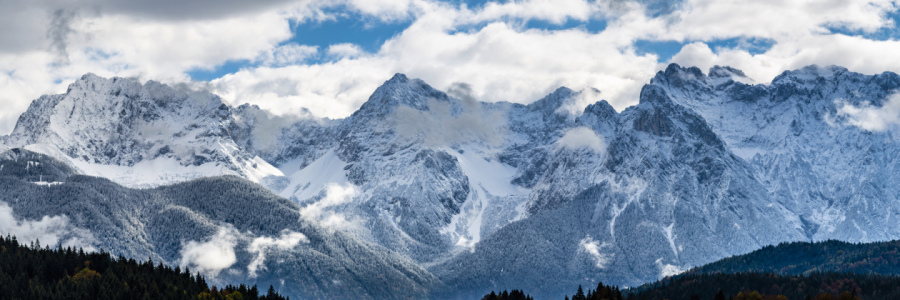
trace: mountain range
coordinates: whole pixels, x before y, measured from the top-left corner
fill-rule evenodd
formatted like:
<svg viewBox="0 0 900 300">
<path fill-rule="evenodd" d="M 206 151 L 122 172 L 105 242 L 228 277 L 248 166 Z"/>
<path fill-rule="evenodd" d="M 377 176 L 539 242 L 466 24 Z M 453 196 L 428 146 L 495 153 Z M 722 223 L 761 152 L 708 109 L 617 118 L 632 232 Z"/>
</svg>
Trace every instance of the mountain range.
<svg viewBox="0 0 900 300">
<path fill-rule="evenodd" d="M 231 107 L 214 94 L 158 83 L 84 75 L 63 94 L 36 98 L 11 133 L 0 140 L 8 149 L 3 165 L 24 160 L 0 197 L 17 217 L 35 221 L 56 216 L 77 226 L 57 241 L 86 244 L 138 258 L 148 257 L 171 264 L 192 263 L 191 246 L 205 245 L 231 235 L 237 264 L 248 270 L 230 271 L 233 267 L 205 270 L 226 279 L 247 282 L 285 278 L 311 278 L 283 283 L 283 295 L 340 296 L 337 286 L 347 284 L 377 298 L 428 294 L 437 298 L 477 298 L 492 290 L 525 289 L 537 297 L 560 297 L 573 286 L 600 281 L 623 286 L 635 286 L 723 258 L 783 242 L 833 240 L 865 242 L 900 238 L 900 229 L 893 225 L 900 193 L 897 134 L 889 117 L 900 76 L 891 72 L 867 76 L 839 67 L 811 66 L 783 73 L 767 84 L 757 84 L 734 68 L 717 66 L 706 72 L 671 64 L 642 88 L 638 104 L 618 112 L 604 100 L 602 91 L 561 88 L 528 105 L 474 100 L 467 85 L 457 83 L 445 92 L 399 73 L 387 81 L 350 117 L 333 120 L 311 116 L 277 116 L 251 105 Z M 105 186 L 103 197 L 55 198 L 41 194 L 73 185 Z M 330 249 L 306 252 L 300 243 L 276 243 L 301 235 Z M 265 259 L 265 272 L 251 277 L 252 254 Z M 365 280 L 382 267 L 390 275 L 375 283 Z M 305 273 L 296 265 L 319 260 L 328 261 Z M 270 208 L 286 216 L 269 226 Z M 54 167 L 34 173 L 30 161 Z M 221 196 L 234 187 L 254 192 Z M 252 252 L 265 244 L 275 254 Z M 346 268 L 366 262 L 362 272 Z M 249 214 L 244 222 L 228 214 Z"/>
</svg>

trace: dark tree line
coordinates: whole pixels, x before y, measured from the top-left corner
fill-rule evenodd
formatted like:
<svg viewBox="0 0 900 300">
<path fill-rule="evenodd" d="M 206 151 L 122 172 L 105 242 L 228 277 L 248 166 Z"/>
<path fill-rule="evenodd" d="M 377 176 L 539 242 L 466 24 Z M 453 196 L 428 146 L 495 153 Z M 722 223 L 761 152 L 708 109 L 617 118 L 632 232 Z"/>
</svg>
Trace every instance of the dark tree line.
<svg viewBox="0 0 900 300">
<path fill-rule="evenodd" d="M 730 274 L 720 273 L 686 274 L 666 279 L 629 290 L 626 299 L 635 300 L 669 299 L 702 300 L 785 300 L 789 299 L 806 300 L 859 300 L 900 299 L 900 277 L 885 275 L 843 273 L 812 273 L 805 275 L 780 275 L 769 273 L 746 272 Z"/>
<path fill-rule="evenodd" d="M 622 294 L 618 287 L 614 286 L 608 286 L 600 282 L 595 290 L 588 289 L 587 293 L 585 293 L 580 285 L 575 293 L 570 300 L 622 300 L 623 298 Z M 569 300 L 568 295 L 564 299 Z"/>
<path fill-rule="evenodd" d="M 839 241 L 829 240 L 814 243 L 804 242 L 783 243 L 776 246 L 767 246 L 747 254 L 726 258 L 688 271 L 688 273 L 727 273 L 750 272 L 772 273 L 786 275 L 799 275 L 815 271 L 828 272 L 842 272 L 865 274 L 900 275 L 900 240 L 869 243 L 851 243 Z"/>
<path fill-rule="evenodd" d="M 300 206 L 248 180 L 234 176 L 207 177 L 149 189 L 131 189 L 104 178 L 75 174 L 66 164 L 50 157 L 24 150 L 0 152 L 0 197 L 14 212 L 16 220 L 41 220 L 44 216 L 66 216 L 70 230 L 60 233 L 59 241 L 79 240 L 119 256 L 141 260 L 152 258 L 154 262 L 174 266 L 182 257 L 183 242 L 211 240 L 222 227 L 234 227 L 240 234 L 235 235 L 235 264 L 218 276 L 224 282 L 255 282 L 265 291 L 269 285 L 276 285 L 280 294 L 298 298 L 326 299 L 333 298 L 351 299 L 362 295 L 378 299 L 391 298 L 413 298 L 428 294 L 439 282 L 435 276 L 398 254 L 379 246 L 374 247 L 346 235 L 327 230 L 301 217 Z M 258 237 L 279 237 L 285 230 L 302 234 L 309 240 L 289 249 L 274 248 L 265 250 L 265 255 L 280 258 L 265 261 L 266 268 L 251 279 L 246 267 L 258 254 L 248 251 L 249 244 Z M 53 185 L 33 184 L 38 180 L 62 183 Z"/>
<path fill-rule="evenodd" d="M 522 291 L 514 289 L 510 292 L 505 291 L 498 293 L 492 292 L 484 296 L 481 300 L 534 300 L 531 296 L 526 294 Z"/>
<path fill-rule="evenodd" d="M 222 288 L 208 286 L 205 279 L 198 274 L 193 276 L 188 269 L 182 270 L 178 267 L 173 268 L 160 264 L 154 265 L 153 261 L 140 262 L 122 257 L 114 258 L 107 252 L 86 253 L 81 249 L 40 247 L 39 243 L 21 244 L 13 237 L 0 237 L 0 299 L 223 299 L 241 300 L 246 299 L 277 300 L 287 299 L 280 295 L 270 286 L 267 292 L 261 294 L 255 286 L 249 287 L 243 284 L 236 286 L 229 285 Z"/>
<path fill-rule="evenodd" d="M 596 290 L 584 290 L 580 285 L 571 297 L 565 295 L 564 300 L 743 300 L 887 300 L 900 299 L 900 277 L 889 275 L 843 273 L 812 273 L 805 275 L 779 275 L 771 273 L 760 273 L 748 272 L 730 274 L 720 273 L 686 274 L 664 279 L 657 282 L 630 289 L 622 290 L 614 286 L 608 286 L 599 283 Z M 532 299 L 522 291 L 513 290 L 513 292 L 491 293 L 484 296 L 482 300 Z"/>
<path fill-rule="evenodd" d="M 600 282 L 595 290 L 588 289 L 586 293 L 580 285 L 575 293 L 570 300 L 623 300 L 622 292 L 620 291 L 618 287 L 605 285 L 601 282 Z M 510 292 L 504 291 L 500 293 L 492 292 L 484 296 L 481 300 L 532 300 L 534 299 L 523 291 L 517 290 L 513 290 Z M 567 295 L 564 299 L 568 300 L 570 299 Z"/>
</svg>

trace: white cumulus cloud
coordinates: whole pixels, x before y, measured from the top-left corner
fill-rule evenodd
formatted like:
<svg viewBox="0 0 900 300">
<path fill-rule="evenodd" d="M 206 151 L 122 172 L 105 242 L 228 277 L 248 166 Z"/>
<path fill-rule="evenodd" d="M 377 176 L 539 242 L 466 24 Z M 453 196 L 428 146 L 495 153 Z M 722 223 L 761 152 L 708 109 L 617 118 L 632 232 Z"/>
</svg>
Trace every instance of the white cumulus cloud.
<svg viewBox="0 0 900 300">
<path fill-rule="evenodd" d="M 294 43 L 288 43 L 262 53 L 255 59 L 264 65 L 269 66 L 282 66 L 302 63 L 306 60 L 318 54 L 318 48 L 314 46 L 302 45 Z"/>
<path fill-rule="evenodd" d="M 365 53 L 363 49 L 357 45 L 350 43 L 342 43 L 338 44 L 330 45 L 327 50 L 327 54 L 334 58 L 352 58 L 357 57 Z"/>
<path fill-rule="evenodd" d="M 172 83 L 189 81 L 188 71 L 213 70 L 228 62 L 253 61 L 235 73 L 211 81 L 208 86 L 231 104 L 254 103 L 276 115 L 303 114 L 305 108 L 319 117 L 342 118 L 354 112 L 382 82 L 397 72 L 422 79 L 440 89 L 449 89 L 457 82 L 467 82 L 475 100 L 529 103 L 563 85 L 577 90 L 597 87 L 618 111 L 637 102 L 640 88 L 670 61 L 706 69 L 714 65 L 729 65 L 743 70 L 750 77 L 763 84 L 784 70 L 813 64 L 840 65 L 859 72 L 900 71 L 900 41 L 831 32 L 835 27 L 852 32 L 869 33 L 897 26 L 888 14 L 899 10 L 895 0 L 843 1 L 728 1 L 686 0 L 673 5 L 662 2 L 663 10 L 634 1 L 604 0 L 559 0 L 492 1 L 476 6 L 433 0 L 376 0 L 224 2 L 195 1 L 162 6 L 101 0 L 78 2 L 13 0 L 0 5 L 0 27 L 9 29 L 0 34 L 0 101 L 7 108 L 0 112 L 0 133 L 9 132 L 20 113 L 26 110 L 28 103 L 42 94 L 64 92 L 69 83 L 88 71 L 104 76 L 136 77 Z M 410 23 L 407 27 L 366 53 L 355 40 L 342 41 L 327 45 L 305 45 L 302 33 L 293 32 L 291 25 L 346 21 L 350 15 L 361 14 L 365 28 Z M 638 40 L 688 43 L 671 59 L 661 62 L 658 55 L 635 46 Z M 740 44 L 724 49 L 717 41 L 763 39 L 772 47 L 751 52 Z M 563 26 L 569 22 L 603 22 L 603 31 Z M 528 28 L 534 19 L 565 28 Z M 579 111 L 583 102 L 566 109 Z"/>
</svg>

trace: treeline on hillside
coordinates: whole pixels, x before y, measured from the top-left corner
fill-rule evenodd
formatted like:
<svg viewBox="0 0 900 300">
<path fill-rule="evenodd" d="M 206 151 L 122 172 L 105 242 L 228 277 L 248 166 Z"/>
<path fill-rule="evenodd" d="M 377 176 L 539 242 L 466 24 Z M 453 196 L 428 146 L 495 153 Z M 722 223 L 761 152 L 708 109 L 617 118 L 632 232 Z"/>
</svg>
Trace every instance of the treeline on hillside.
<svg viewBox="0 0 900 300">
<path fill-rule="evenodd" d="M 510 292 L 505 291 L 498 293 L 492 292 L 484 296 L 481 300 L 534 300 L 530 295 L 526 294 L 522 291 L 514 289 Z"/>
<path fill-rule="evenodd" d="M 773 273 L 787 275 L 797 275 L 812 272 L 844 272 L 864 274 L 900 275 L 900 241 L 865 243 L 857 244 L 830 240 L 815 243 L 803 242 L 782 243 L 776 246 L 767 246 L 747 254 L 726 258 L 691 270 L 686 273 L 725 273 L 754 272 Z"/>
<path fill-rule="evenodd" d="M 577 291 L 570 300 L 621 300 L 623 299 L 622 294 L 618 287 L 604 285 L 601 281 L 598 285 L 596 290 L 588 289 L 586 293 L 580 285 L 577 290 Z M 534 299 L 523 291 L 517 290 L 513 290 L 510 292 L 504 291 L 499 293 L 493 292 L 484 296 L 481 300 L 532 300 Z M 569 300 L 567 295 L 564 300 Z"/>
<path fill-rule="evenodd" d="M 686 274 L 664 279 L 657 282 L 626 290 L 621 291 L 616 287 L 599 284 L 596 290 L 584 291 L 580 285 L 571 298 L 565 295 L 565 300 L 750 300 L 887 300 L 900 299 L 900 277 L 887 275 L 842 273 L 812 273 L 805 275 L 780 275 L 769 273 L 739 273 L 731 274 L 718 273 L 714 274 Z M 499 296 L 493 292 L 481 299 L 491 300 L 526 299 L 507 296 Z M 516 291 L 520 295 L 525 295 L 523 291 Z"/>
<path fill-rule="evenodd" d="M 744 300 L 781 299 L 852 300 L 856 299 L 875 300 L 900 299 L 900 277 L 885 275 L 842 273 L 812 273 L 805 275 L 780 275 L 769 273 L 742 273 L 728 274 L 718 273 L 716 274 L 684 274 L 639 287 L 629 291 L 628 299 L 644 300 L 657 299 L 706 299 L 723 300 L 729 299 Z"/>
<path fill-rule="evenodd" d="M 199 275 L 192 275 L 189 270 L 153 264 L 152 260 L 141 263 L 121 256 L 114 260 L 108 252 L 86 253 L 80 249 L 64 248 L 50 249 L 49 247 L 41 248 L 38 243 L 20 244 L 15 237 L 0 237 L 0 299 L 224 299 L 255 299 L 276 300 L 287 299 L 274 291 L 271 285 L 267 293 L 261 295 L 256 286 L 250 287 L 243 285 L 210 288 L 203 277 Z"/>
</svg>

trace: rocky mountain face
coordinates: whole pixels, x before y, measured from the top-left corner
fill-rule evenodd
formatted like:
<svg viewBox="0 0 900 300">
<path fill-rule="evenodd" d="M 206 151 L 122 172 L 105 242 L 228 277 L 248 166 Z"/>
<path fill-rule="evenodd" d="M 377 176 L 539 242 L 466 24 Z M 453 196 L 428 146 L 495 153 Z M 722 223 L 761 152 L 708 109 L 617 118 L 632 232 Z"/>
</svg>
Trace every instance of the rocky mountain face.
<svg viewBox="0 0 900 300">
<path fill-rule="evenodd" d="M 731 76 L 723 75 L 725 68 L 714 68 L 707 77 L 694 68 L 671 66 L 652 80 L 651 84 L 665 89 L 678 103 L 695 111 L 709 121 L 710 126 L 722 137 L 731 151 L 752 165 L 755 175 L 766 188 L 768 196 L 799 216 L 806 236 L 811 240 L 836 239 L 855 242 L 866 242 L 897 238 L 900 231 L 894 224 L 900 208 L 897 203 L 899 189 L 898 156 L 899 152 L 897 130 L 867 126 L 859 121 L 878 122 L 878 114 L 861 117 L 853 114 L 853 110 L 864 109 L 874 112 L 891 106 L 891 97 L 900 86 L 900 76 L 890 72 L 874 75 L 854 73 L 840 67 L 810 67 L 782 73 L 768 85 L 751 85 L 731 80 Z"/>
<path fill-rule="evenodd" d="M 475 246 L 474 251 L 461 254 L 431 269 L 454 291 L 477 291 L 516 286 L 525 286 L 545 297 L 555 297 L 562 293 L 561 286 L 600 281 L 628 285 L 636 285 L 662 276 L 673 275 L 714 258 L 751 251 L 765 245 L 806 238 L 796 215 L 778 203 L 768 200 L 764 186 L 755 178 L 752 166 L 731 152 L 699 115 L 677 103 L 660 87 L 649 85 L 642 90 L 640 104 L 617 114 L 602 102 L 588 108 L 574 123 L 604 140 L 604 147 L 559 148 L 546 156 L 534 175 L 540 190 L 555 192 L 552 197 L 538 197 L 529 202 L 531 216 L 505 227 Z"/>
<path fill-rule="evenodd" d="M 67 161 L 86 174 L 106 177 L 126 186 L 149 187 L 208 176 L 233 174 L 258 182 L 267 177 L 283 175 L 263 160 L 241 149 L 235 141 L 251 134 L 251 129 L 234 117 L 234 109 L 222 103 L 219 97 L 209 93 L 191 91 L 185 88 L 175 88 L 152 81 L 142 85 L 134 80 L 121 78 L 105 79 L 89 73 L 71 85 L 65 94 L 43 96 L 33 102 L 25 113 L 21 115 L 13 132 L 2 139 L 8 147 L 23 147 Z"/>
<path fill-rule="evenodd" d="M 464 84 L 442 92 L 400 73 L 383 84 L 355 114 L 340 120 L 276 117 L 251 106 L 227 107 L 214 95 L 185 91 L 151 82 L 143 85 L 126 79 L 104 79 L 89 75 L 74 83 L 67 94 L 40 97 L 25 114 L 4 144 L 43 152 L 69 162 L 75 170 L 140 186 L 217 174 L 234 174 L 253 180 L 299 205 L 298 218 L 362 241 L 390 249 L 423 265 L 446 285 L 433 294 L 440 298 L 479 297 L 490 290 L 525 289 L 544 297 L 559 297 L 573 285 L 600 282 L 633 286 L 722 258 L 780 242 L 832 239 L 867 241 L 900 238 L 891 218 L 898 212 L 897 136 L 889 121 L 873 124 L 864 115 L 884 116 L 879 110 L 892 107 L 900 76 L 890 73 L 868 76 L 837 67 L 811 67 L 783 73 L 770 84 L 755 84 L 740 71 L 729 67 L 713 67 L 708 73 L 672 64 L 642 89 L 639 104 L 617 113 L 596 90 L 573 91 L 564 87 L 529 105 L 479 102 L 469 97 Z M 143 166 L 167 166 L 163 176 Z"/>
<path fill-rule="evenodd" d="M 113 254 L 177 266 L 205 274 L 216 285 L 241 283 L 256 284 L 262 287 L 273 285 L 283 294 L 302 299 L 408 299 L 427 294 L 440 284 L 435 277 L 412 261 L 382 247 L 361 242 L 342 233 L 324 228 L 301 217 L 301 208 L 295 203 L 280 197 L 258 185 L 237 176 L 208 177 L 150 189 L 129 189 L 103 178 L 80 175 L 64 162 L 41 154 L 15 148 L 0 155 L 0 216 L 0 226 L 25 240 L 38 237 L 43 244 L 103 249 Z"/>
</svg>

